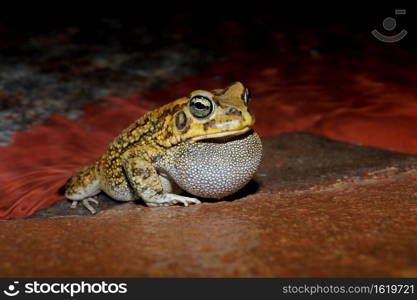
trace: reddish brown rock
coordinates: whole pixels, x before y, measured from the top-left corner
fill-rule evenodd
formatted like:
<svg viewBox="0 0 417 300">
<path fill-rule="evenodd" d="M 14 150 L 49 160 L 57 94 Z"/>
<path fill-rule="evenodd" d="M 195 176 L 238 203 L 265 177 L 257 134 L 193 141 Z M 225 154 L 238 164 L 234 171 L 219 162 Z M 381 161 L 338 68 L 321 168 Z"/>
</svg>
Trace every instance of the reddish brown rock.
<svg viewBox="0 0 417 300">
<path fill-rule="evenodd" d="M 369 148 L 343 144 L 308 134 L 294 133 L 264 139 L 265 159 L 255 179 L 244 191 L 226 201 L 209 202 L 189 207 L 172 207 L 150 208 L 134 203 L 118 205 L 102 197 L 101 211 L 95 216 L 75 216 L 45 217 L 69 212 L 67 201 L 62 201 L 48 209 L 38 213 L 34 219 L 1 221 L 0 276 L 198 276 L 396 276 L 417 277 L 417 182 L 416 157 Z"/>
</svg>

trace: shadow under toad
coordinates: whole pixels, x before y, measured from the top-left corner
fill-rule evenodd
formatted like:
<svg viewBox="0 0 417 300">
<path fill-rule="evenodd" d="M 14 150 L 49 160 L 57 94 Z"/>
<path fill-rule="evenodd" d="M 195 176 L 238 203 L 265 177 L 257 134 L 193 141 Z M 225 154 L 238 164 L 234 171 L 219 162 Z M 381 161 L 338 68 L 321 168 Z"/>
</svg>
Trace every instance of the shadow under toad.
<svg viewBox="0 0 417 300">
<path fill-rule="evenodd" d="M 199 198 L 198 199 L 204 203 L 204 202 L 209 203 L 215 203 L 225 201 L 232 201 L 237 200 L 256 193 L 258 190 L 260 186 L 256 181 L 252 179 L 251 181 L 242 188 L 236 192 L 226 197 L 218 199 L 197 197 Z M 185 191 L 184 195 L 190 197 L 195 197 L 195 196 L 186 192 Z"/>
</svg>

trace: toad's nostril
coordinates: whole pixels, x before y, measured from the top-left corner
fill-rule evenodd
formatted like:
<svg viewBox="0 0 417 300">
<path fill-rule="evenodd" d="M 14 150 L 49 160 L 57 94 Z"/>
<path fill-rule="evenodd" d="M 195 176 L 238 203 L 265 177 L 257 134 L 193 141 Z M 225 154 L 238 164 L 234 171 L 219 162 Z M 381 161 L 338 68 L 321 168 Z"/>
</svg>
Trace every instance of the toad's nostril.
<svg viewBox="0 0 417 300">
<path fill-rule="evenodd" d="M 226 114 L 229 115 L 233 115 L 240 116 L 242 115 L 241 111 L 234 107 L 230 107 L 229 109 L 228 107 Z"/>
</svg>

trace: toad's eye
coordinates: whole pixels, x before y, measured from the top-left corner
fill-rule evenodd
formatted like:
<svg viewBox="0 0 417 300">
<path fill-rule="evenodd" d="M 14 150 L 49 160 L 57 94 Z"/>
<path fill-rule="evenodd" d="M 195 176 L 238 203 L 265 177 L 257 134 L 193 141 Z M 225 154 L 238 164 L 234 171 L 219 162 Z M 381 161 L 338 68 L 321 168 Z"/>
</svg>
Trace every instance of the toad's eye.
<svg viewBox="0 0 417 300">
<path fill-rule="evenodd" d="M 207 117 L 213 112 L 214 106 L 214 102 L 208 97 L 204 95 L 197 95 L 192 97 L 189 101 L 189 109 L 192 115 L 198 119 L 202 119 Z"/>
<path fill-rule="evenodd" d="M 242 96 L 242 99 L 246 106 L 247 105 L 248 105 L 251 99 L 251 94 L 249 89 L 247 88 L 245 88 L 245 91 Z"/>
</svg>

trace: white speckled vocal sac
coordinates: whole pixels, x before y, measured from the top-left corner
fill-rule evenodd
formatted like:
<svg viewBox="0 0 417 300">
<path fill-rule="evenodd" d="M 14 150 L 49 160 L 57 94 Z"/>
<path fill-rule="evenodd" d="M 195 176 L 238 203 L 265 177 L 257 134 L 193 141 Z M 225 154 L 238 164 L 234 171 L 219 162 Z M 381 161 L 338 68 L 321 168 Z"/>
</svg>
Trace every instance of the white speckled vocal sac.
<svg viewBox="0 0 417 300">
<path fill-rule="evenodd" d="M 240 136 L 227 139 L 218 139 L 201 141 L 193 144 L 182 144 L 172 148 L 167 152 L 163 159 L 157 162 L 156 166 L 161 176 L 168 180 L 163 180 L 165 192 L 177 191 L 176 183 L 181 189 L 199 197 L 210 198 L 222 198 L 234 193 L 240 189 L 250 181 L 257 169 L 261 161 L 262 155 L 262 146 L 260 138 L 253 130 L 248 133 Z"/>
</svg>

